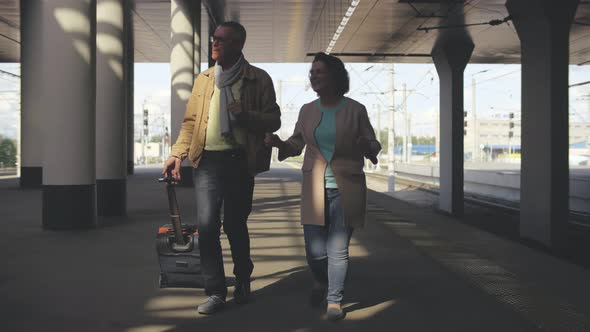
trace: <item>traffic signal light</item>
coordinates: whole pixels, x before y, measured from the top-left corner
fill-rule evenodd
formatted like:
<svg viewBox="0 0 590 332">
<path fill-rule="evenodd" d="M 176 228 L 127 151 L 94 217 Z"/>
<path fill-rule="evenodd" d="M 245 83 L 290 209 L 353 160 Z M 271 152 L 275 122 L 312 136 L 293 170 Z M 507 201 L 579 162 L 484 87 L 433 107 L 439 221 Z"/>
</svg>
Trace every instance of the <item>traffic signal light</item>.
<svg viewBox="0 0 590 332">
<path fill-rule="evenodd" d="M 514 114 L 515 113 L 511 112 L 509 114 L 510 123 L 509 121 L 509 130 L 508 137 L 511 138 L 513 137 L 513 133 L 512 129 L 514 128 L 513 118 L 514 120 Z"/>
<path fill-rule="evenodd" d="M 466 120 L 467 116 L 467 111 L 464 111 L 464 136 L 468 135 L 467 134 L 467 129 L 466 129 L 468 125 L 468 121 Z"/>
<path fill-rule="evenodd" d="M 143 133 L 146 138 L 148 135 L 148 131 L 149 125 L 148 127 L 149 122 L 148 117 L 148 109 L 146 108 L 144 108 L 143 113 Z"/>
</svg>

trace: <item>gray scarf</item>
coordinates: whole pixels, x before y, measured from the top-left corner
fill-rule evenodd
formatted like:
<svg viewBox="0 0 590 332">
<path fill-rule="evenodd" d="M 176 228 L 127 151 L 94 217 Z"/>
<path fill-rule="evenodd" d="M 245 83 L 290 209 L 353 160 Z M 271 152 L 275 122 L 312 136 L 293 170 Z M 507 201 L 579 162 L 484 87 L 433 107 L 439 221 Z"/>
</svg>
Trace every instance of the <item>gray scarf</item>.
<svg viewBox="0 0 590 332">
<path fill-rule="evenodd" d="M 224 71 L 220 65 L 216 63 L 214 69 L 215 86 L 220 90 L 220 126 L 221 136 L 225 138 L 232 138 L 232 126 L 235 121 L 235 116 L 229 111 L 228 106 L 235 100 L 231 88 L 234 83 L 241 79 L 242 70 L 248 63 L 242 55 L 232 67 Z"/>
</svg>

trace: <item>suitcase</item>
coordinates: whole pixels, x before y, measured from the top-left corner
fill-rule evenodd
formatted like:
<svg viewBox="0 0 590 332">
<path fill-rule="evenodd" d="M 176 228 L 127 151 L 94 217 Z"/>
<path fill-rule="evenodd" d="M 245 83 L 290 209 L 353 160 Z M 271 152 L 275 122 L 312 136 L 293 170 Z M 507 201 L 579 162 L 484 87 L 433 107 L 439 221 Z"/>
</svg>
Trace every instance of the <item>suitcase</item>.
<svg viewBox="0 0 590 332">
<path fill-rule="evenodd" d="M 181 223 L 178 205 L 175 190 L 175 185 L 172 178 L 162 178 L 157 181 L 167 183 L 166 187 L 168 196 L 171 224 L 165 224 L 158 229 L 156 241 L 156 248 L 160 267 L 159 288 L 177 287 L 204 288 L 204 283 L 201 271 L 200 255 L 198 245 L 198 232 L 195 226 Z"/>
</svg>

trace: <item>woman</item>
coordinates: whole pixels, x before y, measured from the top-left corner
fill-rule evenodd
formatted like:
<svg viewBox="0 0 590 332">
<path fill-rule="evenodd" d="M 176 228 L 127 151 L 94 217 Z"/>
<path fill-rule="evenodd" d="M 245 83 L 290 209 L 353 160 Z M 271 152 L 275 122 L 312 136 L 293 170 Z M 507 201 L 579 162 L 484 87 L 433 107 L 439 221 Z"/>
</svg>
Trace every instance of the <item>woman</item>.
<svg viewBox="0 0 590 332">
<path fill-rule="evenodd" d="M 364 226 L 366 206 L 366 183 L 363 171 L 364 157 L 369 158 L 375 164 L 381 147 L 375 136 L 365 108 L 362 104 L 343 95 L 349 91 L 349 78 L 341 59 L 319 52 L 314 58 L 309 75 L 311 86 L 320 98 L 303 106 L 301 110 L 292 136 L 284 142 L 276 135 L 268 135 L 265 140 L 266 144 L 279 148 L 279 160 L 299 155 L 307 144 L 302 168 L 303 174 L 301 212 L 307 260 L 315 280 L 310 299 L 312 305 L 319 305 L 327 299 L 327 319 L 336 320 L 345 317 L 341 306 L 346 275 L 348 267 L 348 248 L 353 229 Z"/>
</svg>

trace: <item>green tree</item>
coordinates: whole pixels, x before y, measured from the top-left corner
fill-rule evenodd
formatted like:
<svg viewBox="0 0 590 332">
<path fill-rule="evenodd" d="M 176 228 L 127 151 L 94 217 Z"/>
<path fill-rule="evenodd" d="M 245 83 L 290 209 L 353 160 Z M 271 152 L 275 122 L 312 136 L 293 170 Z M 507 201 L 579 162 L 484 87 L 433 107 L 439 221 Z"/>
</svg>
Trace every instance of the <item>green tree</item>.
<svg viewBox="0 0 590 332">
<path fill-rule="evenodd" d="M 12 167 L 16 166 L 16 141 L 6 138 L 0 137 L 0 163 L 4 165 L 4 167 Z"/>
<path fill-rule="evenodd" d="M 435 144 L 435 137 L 421 136 L 413 136 L 412 139 L 412 144 L 415 145 L 431 145 Z"/>
<path fill-rule="evenodd" d="M 149 142 L 154 143 L 160 143 L 162 141 L 163 135 L 155 135 L 150 138 Z"/>
<path fill-rule="evenodd" d="M 381 144 L 382 148 L 381 152 L 383 153 L 387 153 L 388 149 L 388 130 L 386 129 L 382 129 L 379 136 L 377 139 Z"/>
</svg>

